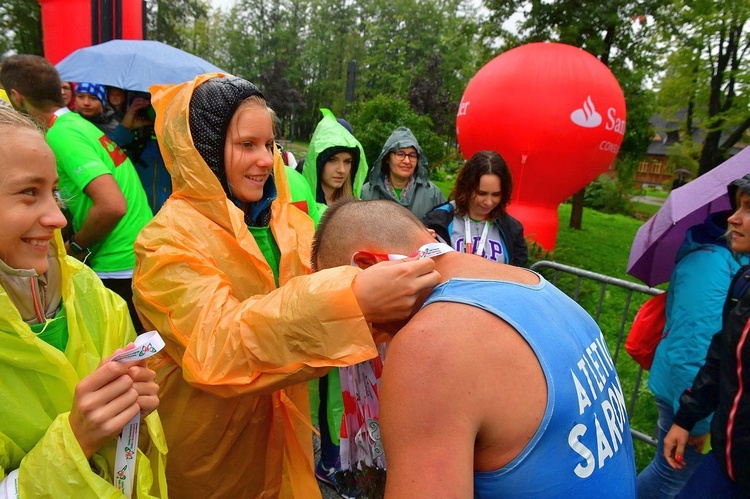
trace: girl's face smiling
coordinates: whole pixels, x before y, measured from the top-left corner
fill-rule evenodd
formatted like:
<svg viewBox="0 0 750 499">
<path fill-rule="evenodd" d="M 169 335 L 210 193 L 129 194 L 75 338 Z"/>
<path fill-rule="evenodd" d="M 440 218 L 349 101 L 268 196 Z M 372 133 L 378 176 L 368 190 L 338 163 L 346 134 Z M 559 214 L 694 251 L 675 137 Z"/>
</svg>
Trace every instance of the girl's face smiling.
<svg viewBox="0 0 750 499">
<path fill-rule="evenodd" d="M 226 177 L 233 196 L 241 202 L 246 203 L 258 201 L 262 198 L 264 185 L 272 171 L 274 162 L 273 150 L 274 136 L 271 117 L 265 106 L 254 103 L 240 105 L 232 118 L 226 135 L 224 151 L 224 160 Z"/>
<path fill-rule="evenodd" d="M 0 257 L 8 266 L 17 269 L 33 269 L 40 275 L 48 270 L 48 254 L 55 230 L 66 226 L 66 220 L 58 205 L 57 192 L 58 178 L 54 156 L 41 135 L 31 129 L 13 128 L 5 126 L 2 130 L 3 140 L 0 144 Z"/>
</svg>

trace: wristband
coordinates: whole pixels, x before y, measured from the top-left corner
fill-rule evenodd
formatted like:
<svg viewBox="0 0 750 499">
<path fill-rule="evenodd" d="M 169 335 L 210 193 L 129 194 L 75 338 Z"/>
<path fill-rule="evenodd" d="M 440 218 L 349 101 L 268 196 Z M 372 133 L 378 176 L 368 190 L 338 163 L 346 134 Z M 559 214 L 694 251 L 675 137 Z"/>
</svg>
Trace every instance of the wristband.
<svg viewBox="0 0 750 499">
<path fill-rule="evenodd" d="M 91 254 L 90 250 L 89 248 L 85 248 L 81 246 L 77 243 L 75 241 L 72 237 L 69 242 L 70 247 L 77 253 L 84 253 L 88 255 Z"/>
</svg>

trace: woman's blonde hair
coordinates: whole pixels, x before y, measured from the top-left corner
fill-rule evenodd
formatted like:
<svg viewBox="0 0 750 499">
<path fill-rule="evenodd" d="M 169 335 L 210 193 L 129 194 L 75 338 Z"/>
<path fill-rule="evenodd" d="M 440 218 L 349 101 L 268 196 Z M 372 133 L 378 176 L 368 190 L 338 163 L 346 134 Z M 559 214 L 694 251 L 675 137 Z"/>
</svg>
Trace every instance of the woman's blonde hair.
<svg viewBox="0 0 750 499">
<path fill-rule="evenodd" d="M 37 132 L 40 136 L 44 135 L 43 131 L 39 125 L 32 119 L 25 115 L 10 108 L 0 106 L 0 127 L 5 126 L 16 128 L 25 128 Z"/>
</svg>

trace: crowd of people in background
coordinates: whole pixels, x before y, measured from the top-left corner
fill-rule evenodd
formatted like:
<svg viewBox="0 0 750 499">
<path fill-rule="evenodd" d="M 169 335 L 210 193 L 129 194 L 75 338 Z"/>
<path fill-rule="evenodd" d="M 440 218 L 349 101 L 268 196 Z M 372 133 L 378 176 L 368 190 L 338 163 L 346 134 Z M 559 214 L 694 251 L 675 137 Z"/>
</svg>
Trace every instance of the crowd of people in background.
<svg viewBox="0 0 750 499">
<path fill-rule="evenodd" d="M 527 270 L 528 252 L 522 224 L 507 212 L 513 186 L 509 167 L 498 151 L 477 151 L 461 166 L 448 199 L 430 179 L 429 160 L 409 127 L 395 128 L 371 164 L 351 125 L 325 108 L 303 159 L 278 145 L 273 111 L 256 85 L 235 76 L 209 74 L 147 94 L 90 82 L 62 82 L 54 66 L 39 56 L 14 55 L 2 63 L 0 81 L 11 106 L 0 105 L 0 221 L 0 274 L 2 407 L 0 411 L 0 494 L 14 490 L 21 496 L 110 497 L 117 474 L 113 457 L 114 438 L 139 411 L 147 423 L 138 449 L 136 497 L 318 497 L 318 479 L 350 498 L 362 491 L 339 480 L 344 403 L 338 369 L 378 358 L 375 332 L 395 335 L 383 373 L 382 432 L 390 472 L 386 493 L 395 497 L 457 495 L 481 497 L 636 496 L 635 462 L 619 379 L 598 325 L 587 314 L 540 275 Z M 680 253 L 667 300 L 668 337 L 659 345 L 650 382 L 659 410 L 659 452 L 637 481 L 638 497 L 667 497 L 713 487 L 732 497 L 747 497 L 749 468 L 747 369 L 738 381 L 729 375 L 749 357 L 747 288 L 719 311 L 733 278 L 750 259 L 750 176 L 729 186 L 734 209 L 692 229 Z M 124 364 L 108 361 L 144 331 L 158 330 L 167 346 L 155 361 Z M 313 463 L 310 409 L 319 411 L 321 460 Z M 713 410 L 712 453 L 701 454 Z M 307 383 L 318 385 L 319 407 L 310 408 Z"/>
</svg>

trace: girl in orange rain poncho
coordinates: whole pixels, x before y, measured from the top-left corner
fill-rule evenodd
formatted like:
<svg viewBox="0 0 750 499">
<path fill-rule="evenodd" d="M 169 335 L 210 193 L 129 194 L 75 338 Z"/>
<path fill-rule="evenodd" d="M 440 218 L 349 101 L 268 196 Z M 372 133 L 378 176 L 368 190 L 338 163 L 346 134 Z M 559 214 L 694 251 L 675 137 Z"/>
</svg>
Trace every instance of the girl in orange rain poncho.
<svg viewBox="0 0 750 499">
<path fill-rule="evenodd" d="M 156 366 L 165 432 L 171 450 L 166 474 L 173 497 L 253 498 L 257 497 L 312 498 L 321 496 L 314 475 L 307 381 L 327 373 L 331 367 L 354 364 L 378 355 L 367 322 L 407 318 L 419 292 L 435 285 L 439 278 L 431 263 L 422 261 L 390 262 L 361 271 L 354 267 L 341 267 L 309 275 L 313 222 L 292 203 L 283 163 L 275 147 L 271 118 L 259 89 L 241 78 L 212 74 L 173 87 L 151 88 L 157 115 L 155 130 L 173 182 L 173 194 L 135 243 L 137 263 L 134 275 L 134 299 L 143 321 L 159 330 L 167 346 Z"/>
</svg>

